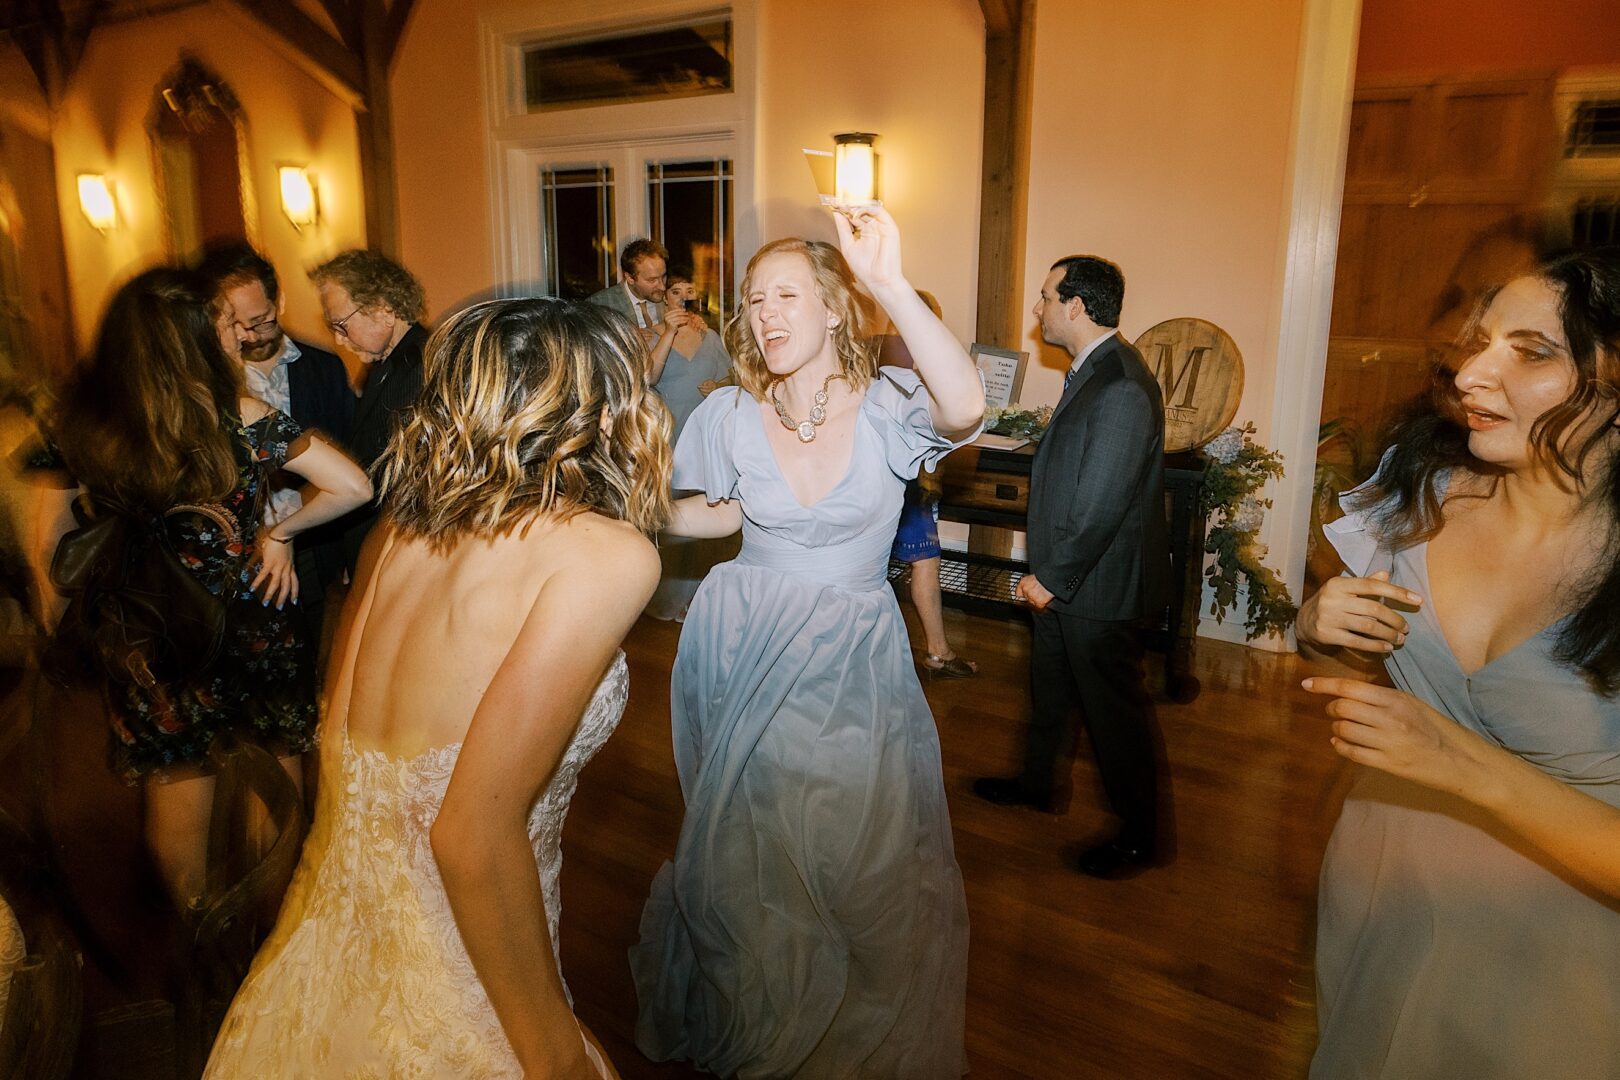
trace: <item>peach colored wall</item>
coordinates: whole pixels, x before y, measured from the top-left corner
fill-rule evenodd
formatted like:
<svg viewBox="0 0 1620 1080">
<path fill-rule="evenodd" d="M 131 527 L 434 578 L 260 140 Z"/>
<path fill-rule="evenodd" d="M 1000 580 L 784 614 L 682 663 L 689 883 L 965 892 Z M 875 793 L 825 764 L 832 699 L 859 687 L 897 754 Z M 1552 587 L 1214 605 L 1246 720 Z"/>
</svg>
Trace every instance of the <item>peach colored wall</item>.
<svg viewBox="0 0 1620 1080">
<path fill-rule="evenodd" d="M 1137 0 L 1129 4 L 1039 3 L 1036 10 L 1029 209 L 1022 294 L 1031 306 L 1052 262 L 1066 254 L 1091 252 L 1119 263 L 1127 281 L 1121 331 L 1130 340 L 1161 319 L 1199 316 L 1227 329 L 1243 353 L 1247 377 L 1238 419 L 1254 419 L 1264 436 L 1271 412 L 1289 208 L 1287 187 L 1292 113 L 1303 0 L 1256 4 L 1243 0 L 1212 0 L 1194 5 L 1175 0 Z M 1033 316 L 1025 314 L 1026 346 L 1034 352 L 1022 395 L 1026 405 L 1056 402 L 1068 356 L 1037 341 Z"/>
<path fill-rule="evenodd" d="M 486 119 L 483 111 L 478 16 L 481 9 L 495 5 L 474 0 L 416 0 L 390 78 L 393 108 L 403 261 L 425 285 L 430 321 L 468 297 L 488 290 L 493 283 L 493 250 L 489 201 Z"/>
<path fill-rule="evenodd" d="M 807 147 L 831 148 L 833 132 L 855 130 L 879 133 L 881 196 L 903 229 L 907 278 L 939 299 L 947 322 L 962 340 L 971 341 L 975 323 L 984 76 L 984 26 L 976 0 L 890 0 L 882 5 L 850 0 L 837 4 L 766 0 L 761 9 L 761 92 L 756 150 L 761 238 L 795 235 L 834 240 L 831 218 L 817 204 L 815 187 L 800 149 Z"/>
<path fill-rule="evenodd" d="M 758 7 L 760 62 L 755 163 L 755 205 L 738 207 L 741 215 L 755 214 L 763 238 L 799 232 L 831 237 L 800 150 L 806 145 L 831 145 L 831 132 L 860 128 L 880 132 L 885 200 L 907 227 L 907 265 L 918 286 L 934 290 L 961 335 L 971 334 L 976 278 L 979 153 L 983 83 L 982 19 L 975 0 L 893 0 L 885 6 L 846 0 L 807 5 L 797 0 L 760 0 Z M 487 147 L 481 85 L 480 12 L 512 10 L 511 3 L 418 0 L 392 74 L 404 260 L 427 286 L 432 315 L 495 285 Z M 594 10 L 610 15 L 617 3 L 606 0 Z M 753 252 L 738 250 L 739 264 Z M 635 0 L 618 6 L 644 8 Z"/>
<path fill-rule="evenodd" d="M 304 270 L 338 250 L 364 242 L 364 224 L 353 113 L 350 107 L 273 47 L 275 38 L 227 4 L 218 3 L 97 29 L 57 113 L 54 126 L 58 188 L 79 339 L 88 343 L 108 293 L 132 274 L 167 257 L 154 180 L 154 165 L 145 127 L 158 84 L 187 51 L 222 78 L 236 94 L 246 114 L 251 181 L 257 204 L 258 243 L 279 271 L 287 301 L 287 327 L 322 344 L 330 338 L 321 326 L 319 307 Z M 308 164 L 318 181 L 322 223 L 298 234 L 280 212 L 276 166 L 281 163 Z M 78 210 L 76 175 L 82 172 L 103 172 L 112 179 L 121 220 L 106 237 L 91 228 Z"/>
<path fill-rule="evenodd" d="M 1620 63 L 1620 6 L 1613 0 L 1558 0 L 1552 3 L 1530 3 L 1525 0 L 1363 0 L 1357 76 L 1412 73 L 1543 70 L 1572 66 Z"/>
</svg>

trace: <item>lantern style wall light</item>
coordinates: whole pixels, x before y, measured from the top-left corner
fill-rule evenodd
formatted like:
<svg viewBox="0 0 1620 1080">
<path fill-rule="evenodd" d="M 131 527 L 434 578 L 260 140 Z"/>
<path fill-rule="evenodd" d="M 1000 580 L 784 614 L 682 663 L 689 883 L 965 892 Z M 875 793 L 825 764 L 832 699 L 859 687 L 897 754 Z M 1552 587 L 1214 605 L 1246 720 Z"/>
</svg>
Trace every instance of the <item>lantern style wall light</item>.
<svg viewBox="0 0 1620 1080">
<path fill-rule="evenodd" d="M 78 194 L 81 211 L 91 226 L 105 235 L 115 226 L 117 218 L 116 205 L 110 183 L 104 174 L 80 173 L 77 177 Z"/>
<path fill-rule="evenodd" d="M 281 165 L 278 169 L 280 195 L 283 212 L 295 229 L 301 232 L 317 223 L 319 215 L 318 198 L 316 187 L 307 169 L 303 166 Z"/>
<path fill-rule="evenodd" d="M 877 135 L 863 132 L 847 132 L 834 135 L 835 147 L 834 154 L 835 192 L 839 201 L 851 206 L 872 205 L 878 202 L 877 179 L 877 162 L 874 145 Z"/>
</svg>

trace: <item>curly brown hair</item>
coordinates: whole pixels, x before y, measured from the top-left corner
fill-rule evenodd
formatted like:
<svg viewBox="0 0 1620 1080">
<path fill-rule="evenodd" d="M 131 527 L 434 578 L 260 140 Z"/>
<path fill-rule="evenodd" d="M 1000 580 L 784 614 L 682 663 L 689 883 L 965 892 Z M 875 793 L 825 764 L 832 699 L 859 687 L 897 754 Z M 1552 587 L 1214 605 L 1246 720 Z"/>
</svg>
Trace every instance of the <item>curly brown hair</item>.
<svg viewBox="0 0 1620 1080">
<path fill-rule="evenodd" d="M 651 535 L 669 518 L 670 416 L 659 397 L 645 386 L 646 348 L 628 322 L 605 308 L 582 302 L 540 298 L 488 301 L 459 312 L 433 333 L 425 349 L 423 390 L 409 421 L 397 429 L 375 467 L 386 511 L 403 535 L 423 537 L 442 549 L 463 536 L 497 536 L 534 511 L 568 517 L 586 510 L 625 521 Z"/>
<path fill-rule="evenodd" d="M 326 281 L 342 287 L 361 310 L 387 309 L 404 322 L 420 322 L 425 314 L 425 293 L 419 281 L 401 265 L 377 252 L 363 249 L 350 249 L 340 253 L 311 271 L 309 277 L 318 286 Z"/>
</svg>

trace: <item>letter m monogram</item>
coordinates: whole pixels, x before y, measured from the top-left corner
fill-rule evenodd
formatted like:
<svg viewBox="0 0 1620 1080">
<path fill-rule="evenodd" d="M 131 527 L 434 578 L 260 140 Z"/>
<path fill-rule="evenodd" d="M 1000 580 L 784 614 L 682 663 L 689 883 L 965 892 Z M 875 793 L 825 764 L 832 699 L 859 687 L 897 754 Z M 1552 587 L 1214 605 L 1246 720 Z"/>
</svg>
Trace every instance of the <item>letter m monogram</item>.
<svg viewBox="0 0 1620 1080">
<path fill-rule="evenodd" d="M 1158 343 L 1154 364 L 1154 375 L 1160 384 L 1166 406 L 1175 405 L 1174 399 L 1178 390 L 1183 390 L 1179 406 L 1185 408 L 1192 408 L 1203 356 L 1212 350 L 1210 345 L 1191 346 L 1181 364 L 1177 365 L 1173 353 L 1173 346 L 1169 343 Z"/>
</svg>

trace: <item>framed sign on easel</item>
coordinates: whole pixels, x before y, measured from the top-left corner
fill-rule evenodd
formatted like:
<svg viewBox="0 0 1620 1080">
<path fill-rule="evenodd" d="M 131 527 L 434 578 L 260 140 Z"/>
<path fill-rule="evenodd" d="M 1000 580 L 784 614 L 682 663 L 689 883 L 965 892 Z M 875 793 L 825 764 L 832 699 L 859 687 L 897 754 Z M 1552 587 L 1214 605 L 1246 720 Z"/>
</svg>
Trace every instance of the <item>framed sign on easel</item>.
<svg viewBox="0 0 1620 1080">
<path fill-rule="evenodd" d="M 1029 354 L 975 343 L 970 347 L 970 354 L 984 379 L 986 407 L 1008 409 L 1019 399 Z"/>
</svg>

